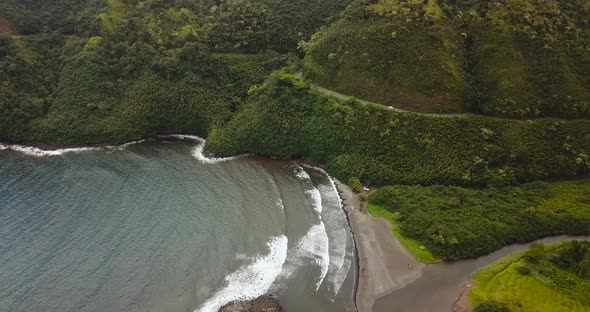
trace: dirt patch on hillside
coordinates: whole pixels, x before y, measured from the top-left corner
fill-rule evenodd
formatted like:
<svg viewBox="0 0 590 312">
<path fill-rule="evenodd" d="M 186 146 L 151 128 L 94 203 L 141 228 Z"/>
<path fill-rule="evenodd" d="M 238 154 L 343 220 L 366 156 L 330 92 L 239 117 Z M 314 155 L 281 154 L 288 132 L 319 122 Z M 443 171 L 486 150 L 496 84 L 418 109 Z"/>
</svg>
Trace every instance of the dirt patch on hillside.
<svg viewBox="0 0 590 312">
<path fill-rule="evenodd" d="M 0 17 L 0 35 L 4 35 L 13 36 L 18 35 L 16 28 L 13 23 L 9 20 L 1 16 Z"/>
</svg>

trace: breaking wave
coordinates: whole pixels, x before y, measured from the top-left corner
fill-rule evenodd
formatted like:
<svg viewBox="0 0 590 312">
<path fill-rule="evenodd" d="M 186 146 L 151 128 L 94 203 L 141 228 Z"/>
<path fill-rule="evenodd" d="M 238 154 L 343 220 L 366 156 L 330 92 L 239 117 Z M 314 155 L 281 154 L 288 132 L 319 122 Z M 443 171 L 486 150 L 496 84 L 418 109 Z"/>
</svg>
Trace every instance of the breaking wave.
<svg viewBox="0 0 590 312">
<path fill-rule="evenodd" d="M 31 146 L 27 146 L 16 144 L 6 144 L 0 143 L 0 150 L 10 150 L 22 153 L 27 155 L 36 157 L 53 156 L 61 156 L 65 154 L 72 153 L 79 153 L 89 151 L 112 150 L 122 150 L 126 148 L 131 145 L 144 142 L 146 140 L 139 140 L 130 142 L 120 145 L 108 145 L 104 146 L 88 147 L 68 148 L 47 150 L 37 147 Z"/>
<path fill-rule="evenodd" d="M 322 184 L 318 185 L 318 190 L 327 205 L 335 207 L 334 209 L 326 209 L 323 214 L 326 221 L 326 230 L 330 240 L 329 249 L 330 259 L 328 272 L 326 278 L 331 285 L 334 296 L 337 295 L 345 280 L 352 265 L 352 260 L 346 257 L 348 243 L 352 244 L 351 248 L 354 248 L 354 241 L 348 242 L 347 227 L 345 226 L 347 222 L 338 190 L 332 177 L 326 171 L 321 168 L 304 164 L 303 166 L 320 172 L 328 178 L 330 185 Z M 304 174 L 298 171 L 298 177 L 302 178 L 309 175 L 303 170 Z"/>
<path fill-rule="evenodd" d="M 288 240 L 286 236 L 283 235 L 272 238 L 267 244 L 269 251 L 269 255 L 256 257 L 252 259 L 253 263 L 247 265 L 232 273 L 225 278 L 225 284 L 223 288 L 218 291 L 199 308 L 194 312 L 216 312 L 224 305 L 237 300 L 245 300 L 254 299 L 265 294 L 270 288 L 277 277 L 281 272 L 287 256 Z"/>
<path fill-rule="evenodd" d="M 316 292 L 320 288 L 328 272 L 330 261 L 330 247 L 329 240 L 325 225 L 322 219 L 322 213 L 323 209 L 321 193 L 314 185 L 309 175 L 302 167 L 297 165 L 295 168 L 295 175 L 310 188 L 304 192 L 311 198 L 314 209 L 317 213 L 319 221 L 319 224 L 313 225 L 303 238 L 298 242 L 298 250 L 300 250 L 301 255 L 313 259 L 319 266 L 321 270 L 320 277 L 316 285 Z"/>
</svg>

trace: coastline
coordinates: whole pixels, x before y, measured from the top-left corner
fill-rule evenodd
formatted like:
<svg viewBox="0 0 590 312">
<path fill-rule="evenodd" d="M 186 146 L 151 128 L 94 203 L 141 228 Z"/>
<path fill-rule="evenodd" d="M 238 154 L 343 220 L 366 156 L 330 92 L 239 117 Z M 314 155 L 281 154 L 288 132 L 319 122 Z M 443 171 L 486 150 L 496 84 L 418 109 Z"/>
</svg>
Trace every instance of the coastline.
<svg viewBox="0 0 590 312">
<path fill-rule="evenodd" d="M 174 132 L 159 132 L 144 136 L 144 137 L 121 142 L 103 143 L 77 144 L 54 144 L 39 142 L 20 142 L 0 141 L 0 144 L 8 146 L 20 146 L 24 147 L 35 148 L 46 151 L 51 151 L 73 149 L 93 149 L 113 147 L 120 146 L 147 141 L 161 140 L 166 141 L 193 141 L 206 140 L 196 134 L 178 134 Z"/>
<path fill-rule="evenodd" d="M 401 244 L 391 231 L 391 226 L 388 221 L 374 217 L 363 207 L 357 195 L 349 187 L 330 175 L 316 164 L 305 159 L 297 161 L 302 165 L 322 170 L 334 183 L 342 205 L 354 243 L 354 256 L 356 261 L 353 291 L 353 301 L 357 312 L 389 312 L 393 309 L 401 311 L 443 311 L 466 312 L 471 311 L 469 296 L 471 282 L 471 275 L 504 255 L 519 251 L 535 242 L 552 242 L 564 240 L 579 239 L 590 240 L 589 236 L 556 236 L 540 239 L 530 243 L 510 245 L 488 255 L 477 258 L 448 263 L 439 263 L 431 265 L 416 262 L 413 257 Z M 117 145 L 88 145 L 75 148 L 66 148 L 40 144 L 34 145 L 11 144 L 15 146 L 29 148 L 36 148 L 51 155 L 58 155 L 57 151 L 76 151 L 124 148 L 135 143 L 157 141 L 187 141 L 204 143 L 205 139 L 189 134 L 156 134 L 139 141 L 133 141 Z M 9 148 L 1 148 L 10 144 L 0 142 L 0 150 Z M 408 264 L 412 264 L 411 270 Z"/>
<path fill-rule="evenodd" d="M 471 305 L 469 298 L 469 293 L 473 285 L 472 275 L 489 265 L 507 256 L 524 251 L 533 243 L 540 242 L 547 244 L 569 240 L 590 240 L 590 236 L 571 236 L 562 235 L 544 238 L 524 244 L 516 244 L 510 245 L 484 256 L 478 258 L 445 263 L 438 263 L 431 265 L 424 271 L 422 276 L 413 283 L 401 289 L 396 290 L 382 296 L 375 301 L 374 312 L 391 311 L 394 306 L 396 311 L 404 312 L 408 311 L 417 312 L 466 312 L 470 311 Z"/>
<path fill-rule="evenodd" d="M 357 278 L 355 300 L 358 312 L 371 312 L 377 299 L 404 287 L 419 279 L 424 271 L 428 266 L 424 264 L 415 262 L 412 257 L 401 245 L 393 235 L 387 221 L 375 218 L 366 211 L 360 209 L 361 205 L 357 195 L 347 186 L 334 178 L 335 183 L 343 202 L 343 206 L 349 218 L 358 255 L 357 262 Z M 407 268 L 411 262 L 413 269 Z"/>
</svg>

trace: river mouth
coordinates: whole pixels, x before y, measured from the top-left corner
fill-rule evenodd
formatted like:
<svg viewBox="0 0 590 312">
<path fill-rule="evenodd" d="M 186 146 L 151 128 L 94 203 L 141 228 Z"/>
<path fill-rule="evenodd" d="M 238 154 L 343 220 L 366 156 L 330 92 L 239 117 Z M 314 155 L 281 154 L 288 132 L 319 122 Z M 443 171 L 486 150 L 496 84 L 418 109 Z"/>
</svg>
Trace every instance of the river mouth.
<svg viewBox="0 0 590 312">
<path fill-rule="evenodd" d="M 472 259 L 446 263 L 438 263 L 430 265 L 423 271 L 420 277 L 410 284 L 378 299 L 373 307 L 374 312 L 396 311 L 403 312 L 447 312 L 452 311 L 453 304 L 458 300 L 463 291 L 471 287 L 471 276 L 485 267 L 509 255 L 527 250 L 530 245 L 537 242 L 547 244 L 570 240 L 585 240 L 590 241 L 590 236 L 570 236 L 562 235 L 540 239 L 530 243 L 509 245 L 487 255 Z M 459 309 L 455 311 L 463 311 Z"/>
<path fill-rule="evenodd" d="M 49 152 L 48 156 L 38 149 L 33 156 L 25 150 L 10 151 L 6 144 L 0 154 L 0 233 L 0 306 L 7 311 L 215 311 L 224 304 L 238 299 L 251 299 L 267 293 L 275 293 L 289 311 L 354 311 L 354 245 L 337 192 L 328 176 L 321 172 L 292 162 L 252 157 L 225 159 L 203 159 L 196 142 L 140 142 L 118 148 L 99 148 Z"/>
</svg>

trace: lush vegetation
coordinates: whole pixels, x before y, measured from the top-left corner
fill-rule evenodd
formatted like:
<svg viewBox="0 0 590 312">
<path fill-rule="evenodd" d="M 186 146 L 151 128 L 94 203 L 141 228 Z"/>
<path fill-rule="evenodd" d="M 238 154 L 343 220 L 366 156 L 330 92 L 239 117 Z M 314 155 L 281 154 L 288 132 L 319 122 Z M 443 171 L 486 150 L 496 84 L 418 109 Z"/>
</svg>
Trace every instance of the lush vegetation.
<svg viewBox="0 0 590 312">
<path fill-rule="evenodd" d="M 155 132 L 174 131 L 207 134 L 210 128 L 231 118 L 251 89 L 262 83 L 271 71 L 283 66 L 288 53 L 297 51 L 298 42 L 309 37 L 329 17 L 345 7 L 348 2 L 339 0 L 329 1 L 296 0 L 284 5 L 280 1 L 230 0 L 226 1 L 190 0 L 165 1 L 155 0 L 142 1 L 128 0 L 71 0 L 59 1 L 37 0 L 7 0 L 0 3 L 3 23 L 13 23 L 21 36 L 0 36 L 0 139 L 8 141 L 62 144 L 116 143 L 143 137 Z"/>
<path fill-rule="evenodd" d="M 223 155 L 250 153 L 291 158 L 304 156 L 317 163 L 324 165 L 330 172 L 343 181 L 356 176 L 364 183 L 381 185 L 394 184 L 447 184 L 481 186 L 501 186 L 554 177 L 574 177 L 590 172 L 590 120 L 563 121 L 551 119 L 523 121 L 477 117 L 463 118 L 441 118 L 394 112 L 380 105 L 365 105 L 352 101 L 345 102 L 315 94 L 295 75 L 284 70 L 273 76 L 257 89 L 229 123 L 212 131 L 209 139 L 208 149 L 216 154 Z"/>
<path fill-rule="evenodd" d="M 396 186 L 386 187 L 370 196 L 370 204 L 377 205 L 393 214 L 394 222 L 399 225 L 401 235 L 418 241 L 436 256 L 448 260 L 470 258 L 488 253 L 509 244 L 527 242 L 547 236 L 563 234 L 575 235 L 590 234 L 590 181 L 550 183 L 538 182 L 524 184 L 520 186 L 477 190 L 451 186 Z"/>
<path fill-rule="evenodd" d="M 459 112 L 466 111 L 513 117 L 559 116 L 564 117 L 590 117 L 590 25 L 587 17 L 590 13 L 590 7 L 585 0 L 564 1 L 552 0 L 502 0 L 468 1 L 440 0 L 357 0 L 337 19 L 306 44 L 305 74 L 323 86 L 368 100 L 423 112 Z"/>
<path fill-rule="evenodd" d="M 419 241 L 403 236 L 400 229 L 400 225 L 397 221 L 400 215 L 399 213 L 390 211 L 380 206 L 369 203 L 368 205 L 368 209 L 371 215 L 375 217 L 384 219 L 390 222 L 392 231 L 394 235 L 403 246 L 413 257 L 417 261 L 423 263 L 436 263 L 442 261 L 436 257 L 423 245 Z"/>
<path fill-rule="evenodd" d="M 511 256 L 503 259 L 477 273 L 474 278 L 478 285 L 471 290 L 470 297 L 476 306 L 475 311 L 536 311 L 575 312 L 590 311 L 590 248 L 590 242 L 569 241 L 552 245 L 533 244 L 527 252 Z"/>
<path fill-rule="evenodd" d="M 65 145 L 119 143 L 163 132 L 185 132 L 208 136 L 208 151 L 221 156 L 250 153 L 288 158 L 304 158 L 321 165 L 360 192 L 363 184 L 388 185 L 423 185 L 390 187 L 371 197 L 371 211 L 394 222 L 393 232 L 419 257 L 426 260 L 467 258 L 487 252 L 506 244 L 558 233 L 585 233 L 589 230 L 587 183 L 521 184 L 539 180 L 579 178 L 590 173 L 590 77 L 590 6 L 586 0 L 559 1 L 553 0 L 168 0 L 5 0 L 0 2 L 0 141 Z M 384 106 L 322 96 L 310 88 L 308 78 L 327 87 L 378 102 L 426 112 L 473 112 L 506 117 L 539 117 L 530 121 L 478 116 L 435 116 L 397 112 Z M 458 185 L 474 189 L 428 185 Z"/>
</svg>

